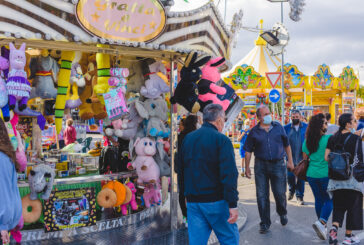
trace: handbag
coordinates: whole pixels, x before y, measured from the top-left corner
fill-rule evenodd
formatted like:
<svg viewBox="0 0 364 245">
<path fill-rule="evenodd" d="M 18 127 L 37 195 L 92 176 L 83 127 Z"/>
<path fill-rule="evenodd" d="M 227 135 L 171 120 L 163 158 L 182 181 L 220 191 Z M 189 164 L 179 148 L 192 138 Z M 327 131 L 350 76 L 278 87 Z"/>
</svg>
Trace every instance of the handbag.
<svg viewBox="0 0 364 245">
<path fill-rule="evenodd" d="M 306 181 L 307 179 L 307 172 L 309 164 L 309 158 L 311 154 L 309 154 L 307 158 L 300 161 L 297 166 L 293 169 L 293 173 L 298 179 Z"/>
<path fill-rule="evenodd" d="M 361 136 L 358 140 L 356 144 L 354 160 L 352 167 L 352 169 L 353 177 L 359 182 L 363 182 L 364 180 L 364 166 L 363 159 L 360 159 L 358 154 L 359 140 L 362 140 L 364 130 L 362 130 Z"/>
</svg>

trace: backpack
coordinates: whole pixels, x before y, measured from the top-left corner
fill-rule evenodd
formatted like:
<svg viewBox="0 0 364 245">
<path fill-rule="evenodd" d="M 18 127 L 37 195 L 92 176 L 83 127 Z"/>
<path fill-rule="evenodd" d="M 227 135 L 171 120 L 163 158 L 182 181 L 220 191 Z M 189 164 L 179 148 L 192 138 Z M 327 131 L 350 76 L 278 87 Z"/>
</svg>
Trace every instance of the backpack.
<svg viewBox="0 0 364 245">
<path fill-rule="evenodd" d="M 360 138 L 357 141 L 355 151 L 354 162 L 352 166 L 353 177 L 359 182 L 363 182 L 364 180 L 364 166 L 363 159 L 360 159 L 359 156 L 358 152 L 359 146 L 359 142 L 362 141 L 364 130 L 362 130 Z"/>
<path fill-rule="evenodd" d="M 351 154 L 347 152 L 346 152 L 344 148 L 346 144 L 351 136 L 351 133 L 345 140 L 343 145 L 339 148 L 340 145 L 335 145 L 335 150 L 329 153 L 328 167 L 329 169 L 329 178 L 333 180 L 347 180 L 350 178 L 351 174 L 350 160 Z"/>
</svg>

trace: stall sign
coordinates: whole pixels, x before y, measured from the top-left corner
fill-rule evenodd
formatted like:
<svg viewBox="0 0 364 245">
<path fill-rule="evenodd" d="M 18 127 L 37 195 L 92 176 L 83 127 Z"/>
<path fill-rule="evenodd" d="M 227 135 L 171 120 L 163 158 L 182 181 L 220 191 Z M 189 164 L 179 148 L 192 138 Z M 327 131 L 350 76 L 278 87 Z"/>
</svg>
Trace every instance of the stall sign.
<svg viewBox="0 0 364 245">
<path fill-rule="evenodd" d="M 101 38 L 124 41 L 147 42 L 151 41 L 159 36 L 164 30 L 166 23 L 166 15 L 162 4 L 157 0 L 79 0 L 76 7 L 76 16 L 81 26 L 88 32 Z"/>
<path fill-rule="evenodd" d="M 115 120 L 120 118 L 120 117 L 128 112 L 128 109 L 126 104 L 124 95 L 121 86 L 117 88 L 112 90 L 107 93 L 103 94 L 104 99 L 105 103 L 106 111 L 110 120 Z"/>
<path fill-rule="evenodd" d="M 90 226 L 96 225 L 96 213 L 95 192 L 94 188 L 82 188 L 84 189 L 79 189 L 56 191 L 52 191 L 52 192 L 48 201 L 44 202 L 44 214 L 45 232 L 51 232 L 74 228 Z"/>
<path fill-rule="evenodd" d="M 31 149 L 32 135 L 33 128 L 32 119 L 31 117 L 20 117 L 17 125 L 16 128 L 24 141 L 25 150 L 27 150 Z"/>
</svg>

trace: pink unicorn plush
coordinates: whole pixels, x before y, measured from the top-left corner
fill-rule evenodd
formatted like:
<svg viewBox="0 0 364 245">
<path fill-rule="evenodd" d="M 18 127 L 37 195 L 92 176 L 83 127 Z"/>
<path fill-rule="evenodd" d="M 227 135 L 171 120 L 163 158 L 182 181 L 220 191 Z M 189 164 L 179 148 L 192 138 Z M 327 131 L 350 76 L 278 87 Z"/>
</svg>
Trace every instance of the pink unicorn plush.
<svg viewBox="0 0 364 245">
<path fill-rule="evenodd" d="M 219 104 L 223 107 L 224 111 L 229 107 L 231 101 L 227 100 L 221 101 L 216 95 L 225 95 L 226 89 L 215 84 L 220 81 L 221 77 L 218 67 L 222 66 L 225 62 L 225 59 L 222 57 L 217 57 L 219 58 L 212 59 L 206 63 L 206 64 L 202 69 L 202 76 L 200 81 L 198 84 L 198 90 L 199 94 L 198 98 L 201 106 L 200 111 L 203 111 L 204 107 L 210 103 Z"/>
<path fill-rule="evenodd" d="M 9 99 L 9 107 L 12 111 L 15 107 L 15 105 L 18 101 L 18 107 L 21 112 L 27 107 L 27 102 L 30 94 L 31 88 L 29 81 L 27 79 L 27 73 L 23 70 L 26 64 L 25 47 L 26 47 L 25 43 L 22 44 L 19 50 L 14 47 L 13 43 L 9 43 L 10 51 L 10 55 L 9 59 L 10 65 L 10 69 L 6 86 L 8 91 Z"/>
<path fill-rule="evenodd" d="M 155 204 L 158 205 L 161 203 L 160 186 L 159 182 L 158 181 L 155 185 L 153 184 L 149 184 L 145 186 L 143 196 L 144 202 L 146 207 L 149 208 L 150 206 Z"/>
<path fill-rule="evenodd" d="M 132 197 L 130 201 L 128 203 L 121 205 L 121 209 L 122 213 L 124 216 L 128 214 L 128 208 L 127 210 L 128 205 L 130 205 L 132 210 L 134 210 L 134 211 L 138 209 L 138 204 L 137 206 L 136 198 L 135 194 L 137 191 L 133 183 L 131 182 L 129 182 L 125 185 L 128 186 L 132 193 Z"/>
</svg>

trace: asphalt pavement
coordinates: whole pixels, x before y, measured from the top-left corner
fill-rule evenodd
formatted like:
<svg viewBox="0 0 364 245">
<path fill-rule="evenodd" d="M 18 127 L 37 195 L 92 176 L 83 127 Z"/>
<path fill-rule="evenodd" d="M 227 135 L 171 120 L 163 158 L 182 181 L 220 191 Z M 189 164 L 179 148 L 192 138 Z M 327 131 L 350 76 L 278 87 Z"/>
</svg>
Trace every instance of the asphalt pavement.
<svg viewBox="0 0 364 245">
<path fill-rule="evenodd" d="M 239 177 L 239 193 L 240 201 L 244 206 L 248 215 L 246 224 L 240 233 L 240 244 L 249 245 L 296 245 L 319 244 L 328 244 L 328 240 L 324 241 L 319 239 L 311 226 L 317 219 L 314 208 L 314 198 L 310 187 L 306 181 L 304 198 L 305 204 L 304 206 L 298 205 L 295 198 L 287 203 L 288 219 L 288 224 L 283 227 L 280 223 L 280 219 L 276 211 L 274 199 L 272 192 L 270 196 L 271 208 L 271 219 L 272 223 L 270 230 L 267 234 L 259 234 L 259 225 L 260 221 L 256 199 L 256 192 L 254 180 L 254 174 L 251 179 L 243 178 Z M 364 244 L 364 234 L 362 231 L 354 231 L 353 233 L 358 235 L 363 240 L 360 244 Z M 344 229 L 339 229 L 338 239 L 341 242 L 344 236 Z M 240 157 L 237 154 L 237 164 L 241 161 Z M 331 218 L 330 216 L 329 227 L 331 227 Z M 252 167 L 254 165 L 252 160 L 251 165 Z"/>
</svg>

